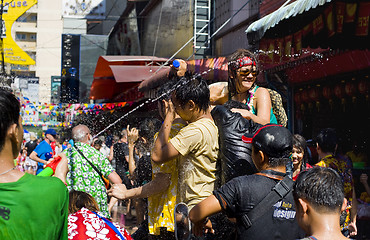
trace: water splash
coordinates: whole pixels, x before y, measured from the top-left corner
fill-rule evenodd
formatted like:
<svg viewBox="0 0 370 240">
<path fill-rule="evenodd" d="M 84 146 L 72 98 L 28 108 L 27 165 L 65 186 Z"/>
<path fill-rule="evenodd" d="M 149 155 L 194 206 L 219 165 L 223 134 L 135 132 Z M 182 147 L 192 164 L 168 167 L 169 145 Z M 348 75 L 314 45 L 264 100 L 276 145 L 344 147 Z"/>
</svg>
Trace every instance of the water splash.
<svg viewBox="0 0 370 240">
<path fill-rule="evenodd" d="M 192 78 L 185 82 L 178 82 L 170 89 L 159 96 L 153 99 L 147 99 L 147 100 L 128 112 L 109 125 L 94 136 L 93 135 L 93 139 L 100 135 L 119 122 L 128 116 L 132 113 L 136 111 L 141 108 L 147 104 L 150 104 L 157 101 L 165 96 L 167 96 L 169 95 L 180 86 L 180 83 L 185 84 L 201 76 L 206 74 L 215 68 L 211 68 L 199 74 L 194 74 Z"/>
<path fill-rule="evenodd" d="M 157 101 L 163 97 L 172 93 L 178 86 L 178 84 L 175 84 L 174 87 L 157 97 L 153 99 L 149 99 L 139 105 L 122 116 L 102 130 L 92 137 L 95 138 L 100 135 L 119 122 L 124 119 L 132 113 L 136 111 L 146 105 Z M 317 59 L 321 60 L 324 58 L 324 54 L 307 50 L 308 49 L 303 49 L 301 53 L 302 54 L 298 54 L 284 55 L 291 58 L 296 58 L 304 54 L 310 55 Z M 263 54 L 267 55 L 272 53 L 279 54 L 279 50 L 275 50 L 264 51 L 259 49 L 254 52 L 255 55 Z M 207 70 L 197 74 L 194 74 L 191 80 L 196 79 L 194 78 L 200 77 L 207 74 L 211 71 L 215 69 L 214 67 Z M 227 62 L 220 67 L 221 68 L 225 65 L 227 65 Z"/>
</svg>

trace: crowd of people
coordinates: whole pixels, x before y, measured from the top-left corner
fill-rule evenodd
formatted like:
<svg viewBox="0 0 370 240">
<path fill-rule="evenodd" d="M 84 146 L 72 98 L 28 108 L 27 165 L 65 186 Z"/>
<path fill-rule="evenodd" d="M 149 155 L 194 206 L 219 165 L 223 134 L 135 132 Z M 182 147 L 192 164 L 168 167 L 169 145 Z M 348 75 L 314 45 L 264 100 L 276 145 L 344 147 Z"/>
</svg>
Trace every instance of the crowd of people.
<svg viewBox="0 0 370 240">
<path fill-rule="evenodd" d="M 168 80 L 159 91 L 158 109 L 161 120 L 154 117 L 142 119 L 135 127 L 126 126 L 116 135 L 98 136 L 95 140 L 88 126 L 80 124 L 72 128 L 71 141 L 62 141 L 54 129 L 44 131 L 44 138 L 38 142 L 36 136 L 31 132 L 29 141 L 24 141 L 19 102 L 9 89 L 0 88 L 0 128 L 0 239 L 204 239 L 343 239 L 357 235 L 356 219 L 358 206 L 354 185 L 351 160 L 348 156 L 338 154 L 338 136 L 333 128 L 322 129 L 316 139 L 317 163 L 310 164 L 312 153 L 302 135 L 293 134 L 282 125 L 284 113 L 273 112 L 275 103 L 268 89 L 258 86 L 256 82 L 259 71 L 257 59 L 251 52 L 242 49 L 235 52 L 229 59 L 229 83 L 210 86 L 200 77 L 180 69 L 173 68 Z M 138 229 L 131 235 L 121 226 L 112 222 L 112 208 L 118 204 L 126 204 L 127 218 L 131 213 L 131 209 L 135 207 Z M 58 157 L 62 158 L 53 173 L 54 177 L 36 176 Z M 367 175 L 363 174 L 360 179 L 370 197 Z"/>
</svg>

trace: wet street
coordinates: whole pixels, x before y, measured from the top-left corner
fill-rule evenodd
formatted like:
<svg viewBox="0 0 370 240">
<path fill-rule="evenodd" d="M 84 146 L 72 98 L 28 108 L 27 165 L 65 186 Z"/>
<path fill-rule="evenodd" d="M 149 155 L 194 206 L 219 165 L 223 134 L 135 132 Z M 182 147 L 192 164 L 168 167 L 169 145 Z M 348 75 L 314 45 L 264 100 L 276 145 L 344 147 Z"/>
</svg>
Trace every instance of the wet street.
<svg viewBox="0 0 370 240">
<path fill-rule="evenodd" d="M 118 203 L 113 207 L 112 212 L 112 222 L 114 222 L 119 223 L 120 227 L 124 228 L 131 234 L 137 230 L 136 216 L 136 212 L 134 208 L 131 209 L 131 216 L 127 216 L 127 208 L 125 204 L 125 202 L 120 201 L 118 207 Z"/>
</svg>

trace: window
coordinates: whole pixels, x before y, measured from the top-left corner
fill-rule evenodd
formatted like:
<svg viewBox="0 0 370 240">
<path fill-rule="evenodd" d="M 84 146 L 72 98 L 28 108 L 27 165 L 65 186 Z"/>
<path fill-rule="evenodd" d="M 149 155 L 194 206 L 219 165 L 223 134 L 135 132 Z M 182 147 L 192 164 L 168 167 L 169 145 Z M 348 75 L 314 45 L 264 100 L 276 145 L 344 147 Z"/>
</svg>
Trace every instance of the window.
<svg viewBox="0 0 370 240">
<path fill-rule="evenodd" d="M 36 41 L 37 37 L 37 35 L 35 34 L 30 34 L 30 40 L 32 41 Z"/>
<path fill-rule="evenodd" d="M 29 19 L 30 22 L 37 22 L 37 16 L 38 15 L 34 14 L 30 16 Z"/>
<path fill-rule="evenodd" d="M 16 40 L 21 41 L 25 41 L 26 39 L 26 34 L 24 33 L 16 33 Z"/>
<path fill-rule="evenodd" d="M 25 12 L 24 14 L 17 18 L 16 21 L 17 22 L 27 22 L 27 15 Z"/>
</svg>

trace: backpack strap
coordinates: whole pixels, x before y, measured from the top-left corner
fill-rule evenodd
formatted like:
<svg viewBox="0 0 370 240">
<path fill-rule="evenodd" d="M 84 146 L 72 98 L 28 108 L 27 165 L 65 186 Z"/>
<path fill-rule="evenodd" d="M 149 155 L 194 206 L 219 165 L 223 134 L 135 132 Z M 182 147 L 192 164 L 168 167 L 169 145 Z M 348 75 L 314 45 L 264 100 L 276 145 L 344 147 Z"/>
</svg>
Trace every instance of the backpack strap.
<svg viewBox="0 0 370 240">
<path fill-rule="evenodd" d="M 78 149 L 76 145 L 72 148 L 75 148 L 80 155 L 85 159 L 98 174 L 100 177 L 102 181 L 104 186 L 108 189 L 109 189 L 110 184 L 108 179 L 105 179 L 104 175 L 101 172 L 92 162 L 88 160 L 79 148 Z"/>
<path fill-rule="evenodd" d="M 279 200 L 283 198 L 290 192 L 291 192 L 293 185 L 294 182 L 287 176 L 286 176 L 281 180 L 273 187 L 268 195 L 258 204 L 248 213 L 244 213 L 241 217 L 242 222 L 245 227 L 247 229 L 251 227 L 253 223 L 267 212 L 271 206 L 277 202 Z"/>
<path fill-rule="evenodd" d="M 104 221 L 114 232 L 118 235 L 121 240 L 126 240 L 126 239 L 117 228 L 117 227 L 113 225 L 113 223 L 104 217 L 99 215 L 97 212 L 92 211 L 95 215 Z"/>
</svg>

